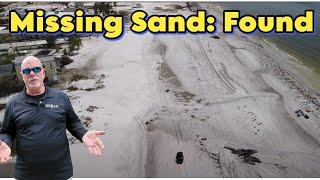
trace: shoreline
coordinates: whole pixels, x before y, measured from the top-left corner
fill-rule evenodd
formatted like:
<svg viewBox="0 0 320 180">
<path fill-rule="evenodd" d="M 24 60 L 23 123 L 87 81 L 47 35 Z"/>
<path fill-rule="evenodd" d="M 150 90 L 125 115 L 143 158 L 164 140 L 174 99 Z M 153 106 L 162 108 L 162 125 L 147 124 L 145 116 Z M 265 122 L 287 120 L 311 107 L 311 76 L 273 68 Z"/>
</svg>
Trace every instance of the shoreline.
<svg viewBox="0 0 320 180">
<path fill-rule="evenodd" d="M 273 48 L 274 48 L 290 57 L 290 62 L 285 62 L 286 64 L 291 66 L 291 71 L 294 71 L 295 75 L 297 76 L 306 83 L 309 87 L 315 91 L 320 92 L 320 62 L 316 62 L 315 58 L 309 60 L 304 57 L 298 53 L 294 53 L 290 48 L 280 43 L 275 42 L 272 38 L 268 38 L 266 35 L 258 33 L 255 35 L 251 35 L 243 34 L 237 30 L 235 32 L 246 36 L 251 37 L 257 41 L 258 44 L 261 40 Z M 225 9 L 226 10 L 227 7 L 220 3 L 217 3 L 217 5 L 215 5 L 217 12 L 218 10 L 221 15 Z M 222 19 L 222 16 L 220 15 L 219 19 Z"/>
<path fill-rule="evenodd" d="M 276 43 L 262 36 L 258 36 L 257 39 L 259 38 L 267 44 L 285 54 L 290 58 L 287 61 L 279 62 L 287 65 L 291 67 L 290 68 L 289 70 L 293 71 L 295 75 L 305 83 L 307 83 L 308 86 L 315 91 L 320 92 L 320 64 L 316 63 L 317 62 L 311 63 L 309 61 L 297 56 L 297 55 L 293 54 L 290 50 L 285 48 L 286 47 L 279 47 L 279 44 Z M 312 64 L 317 64 L 317 65 L 316 69 L 312 67 L 311 68 Z"/>
</svg>

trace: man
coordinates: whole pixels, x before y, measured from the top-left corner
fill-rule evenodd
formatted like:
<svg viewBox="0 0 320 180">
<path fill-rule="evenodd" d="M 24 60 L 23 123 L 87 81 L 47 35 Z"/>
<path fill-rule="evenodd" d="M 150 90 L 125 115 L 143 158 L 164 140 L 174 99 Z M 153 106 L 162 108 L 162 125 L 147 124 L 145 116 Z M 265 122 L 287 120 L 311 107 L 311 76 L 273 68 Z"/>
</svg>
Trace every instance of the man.
<svg viewBox="0 0 320 180">
<path fill-rule="evenodd" d="M 24 90 L 9 101 L 6 107 L 3 124 L 0 133 L 0 163 L 7 163 L 11 158 L 11 151 L 14 138 L 16 138 L 16 146 L 17 158 L 14 176 L 17 179 L 47 180 L 54 179 L 65 180 L 73 177 L 73 171 L 68 141 L 66 134 L 66 129 L 75 137 L 84 143 L 90 153 L 97 155 L 101 155 L 104 148 L 102 141 L 97 136 L 104 135 L 105 131 L 87 131 L 83 126 L 74 111 L 67 95 L 60 91 L 48 87 L 44 85 L 45 71 L 39 59 L 30 55 L 24 59 L 21 65 L 21 72 L 25 86 Z"/>
</svg>

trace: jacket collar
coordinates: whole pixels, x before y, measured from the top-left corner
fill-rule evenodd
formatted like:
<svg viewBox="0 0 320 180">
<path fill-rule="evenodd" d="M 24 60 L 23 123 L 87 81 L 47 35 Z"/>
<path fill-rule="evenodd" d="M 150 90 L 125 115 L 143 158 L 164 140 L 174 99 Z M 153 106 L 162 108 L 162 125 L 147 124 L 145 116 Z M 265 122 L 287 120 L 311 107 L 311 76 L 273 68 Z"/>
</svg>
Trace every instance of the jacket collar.
<svg viewBox="0 0 320 180">
<path fill-rule="evenodd" d="M 38 103 L 36 102 L 35 101 L 33 97 L 32 99 L 32 96 L 27 95 L 26 91 L 26 87 L 24 87 L 22 92 L 23 96 L 25 102 L 32 103 Z M 53 96 L 51 92 L 52 91 L 51 88 L 49 88 L 46 84 L 45 86 L 45 91 L 44 95 L 41 99 L 41 100 L 52 97 Z"/>
</svg>

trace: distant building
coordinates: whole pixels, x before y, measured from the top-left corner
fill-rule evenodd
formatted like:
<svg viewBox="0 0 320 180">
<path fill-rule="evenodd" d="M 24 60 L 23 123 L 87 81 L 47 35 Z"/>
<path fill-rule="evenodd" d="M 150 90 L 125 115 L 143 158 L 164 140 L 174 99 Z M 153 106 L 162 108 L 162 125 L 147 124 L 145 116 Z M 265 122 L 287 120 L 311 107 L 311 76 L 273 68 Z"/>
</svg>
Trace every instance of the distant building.
<svg viewBox="0 0 320 180">
<path fill-rule="evenodd" d="M 17 50 L 25 50 L 41 48 L 47 46 L 47 41 L 45 40 L 37 40 L 35 41 L 18 42 L 7 43 L 1 44 L 0 49 L 0 51 L 5 52 L 10 48 L 15 48 Z"/>
<path fill-rule="evenodd" d="M 85 10 L 85 6 L 83 2 L 75 2 L 75 8 L 78 9 L 79 8 Z"/>
<path fill-rule="evenodd" d="M 0 26 L 0 44 L 6 43 L 6 39 L 9 35 L 10 36 L 9 30 L 6 28 L 8 27 Z"/>
<path fill-rule="evenodd" d="M 6 27 L 0 26 L 0 31 L 4 30 L 5 28 L 6 30 Z"/>
<path fill-rule="evenodd" d="M 28 4 L 27 2 L 18 2 L 16 3 L 12 3 L 7 6 L 3 7 L 3 8 L 7 13 L 8 15 L 10 10 L 14 10 L 20 7 L 22 7 Z"/>
<path fill-rule="evenodd" d="M 46 84 L 50 85 L 58 83 L 57 68 L 56 64 L 54 60 L 53 56 L 48 55 L 46 56 L 42 56 L 38 57 L 46 71 L 46 78 L 45 80 Z M 20 82 L 22 82 L 22 78 L 20 74 L 21 70 L 21 64 L 23 60 L 26 56 L 18 56 L 20 57 L 16 57 L 14 61 L 15 66 L 15 70 L 18 78 L 19 78 Z"/>
<path fill-rule="evenodd" d="M 76 10 L 76 8 L 65 8 L 64 7 L 63 12 L 66 13 L 74 14 L 74 13 Z"/>
</svg>

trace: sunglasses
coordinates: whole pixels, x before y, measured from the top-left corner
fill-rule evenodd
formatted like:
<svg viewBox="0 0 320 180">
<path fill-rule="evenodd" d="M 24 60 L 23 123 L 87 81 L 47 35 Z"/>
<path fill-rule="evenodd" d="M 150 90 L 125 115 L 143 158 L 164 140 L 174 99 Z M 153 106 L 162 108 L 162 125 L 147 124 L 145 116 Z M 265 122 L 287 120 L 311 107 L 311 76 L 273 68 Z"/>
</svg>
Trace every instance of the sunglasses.
<svg viewBox="0 0 320 180">
<path fill-rule="evenodd" d="M 43 69 L 40 67 L 35 67 L 31 68 L 26 68 L 22 70 L 22 73 L 26 75 L 29 75 L 31 72 L 32 70 L 34 73 L 38 73 Z"/>
</svg>

